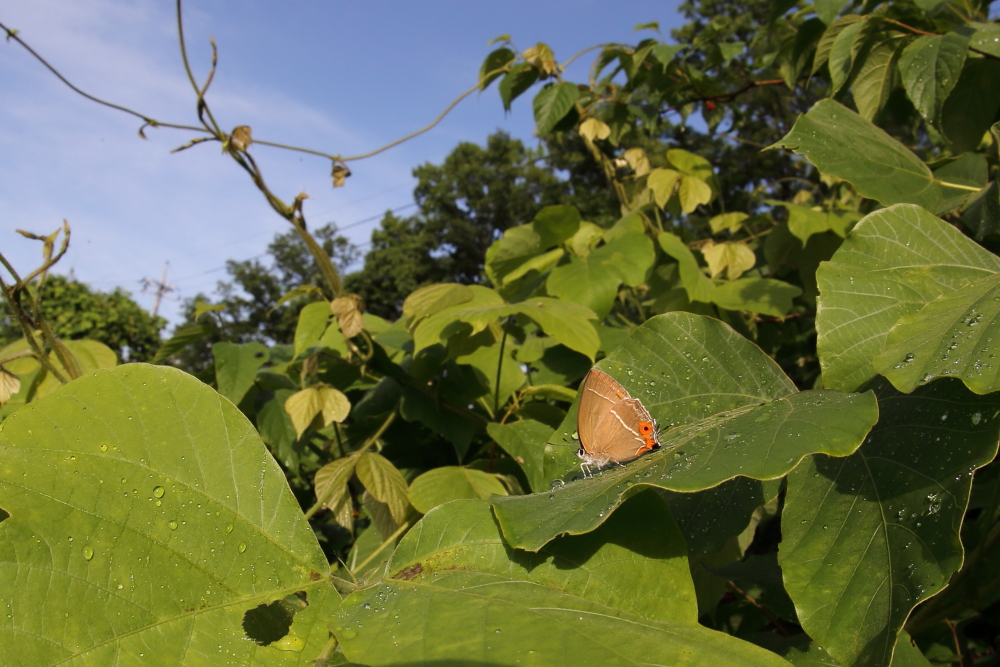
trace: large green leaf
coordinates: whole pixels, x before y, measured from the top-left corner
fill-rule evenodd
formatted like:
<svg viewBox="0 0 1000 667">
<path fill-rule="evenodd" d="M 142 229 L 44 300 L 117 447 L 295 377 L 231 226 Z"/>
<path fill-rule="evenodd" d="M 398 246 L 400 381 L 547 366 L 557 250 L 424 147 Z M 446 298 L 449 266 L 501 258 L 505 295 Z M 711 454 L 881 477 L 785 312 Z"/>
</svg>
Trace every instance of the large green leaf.
<svg viewBox="0 0 1000 667">
<path fill-rule="evenodd" d="M 875 369 L 890 380 L 898 390 L 909 393 L 918 386 L 939 377 L 958 377 L 975 393 L 984 394 L 999 389 L 1000 365 L 996 360 L 998 345 L 993 342 L 995 336 L 1000 340 L 997 318 L 1000 313 L 1000 272 L 937 298 L 916 313 L 902 317 L 889 332 L 882 353 L 874 359 Z"/>
<path fill-rule="evenodd" d="M 792 300 L 803 292 L 801 288 L 780 280 L 764 278 L 745 277 L 734 281 L 718 285 L 712 293 L 711 301 L 724 309 L 748 311 L 780 317 L 788 313 L 792 307 Z"/>
<path fill-rule="evenodd" d="M 541 235 L 535 229 L 533 225 L 519 225 L 506 230 L 501 238 L 490 245 L 485 256 L 485 269 L 488 277 L 496 284 L 500 284 L 505 277 L 527 261 L 542 253 L 545 249 L 542 245 Z"/>
<path fill-rule="evenodd" d="M 243 414 L 209 387 L 178 369 L 130 364 L 85 376 L 6 419 L 0 432 L 0 507 L 11 515 L 0 524 L 0 644 L 23 665 L 218 665 L 220 660 L 237 665 L 307 665 L 327 640 L 324 618 L 338 602 L 339 595 L 326 583 L 328 563 L 280 470 Z M 279 629 L 268 648 L 248 640 L 243 628 L 245 612 L 299 591 L 307 592 L 309 608 L 295 615 L 289 636 Z"/>
<path fill-rule="evenodd" d="M 854 14 L 849 14 L 832 21 L 832 23 L 823 18 L 824 22 L 829 25 L 818 41 L 812 69 L 812 75 L 819 71 L 823 65 L 828 63 L 833 46 L 840 34 L 845 30 L 863 20 L 861 16 Z M 835 17 L 840 8 L 833 12 L 824 12 L 827 18 Z M 817 13 L 823 10 L 817 7 Z"/>
<path fill-rule="evenodd" d="M 267 347 L 258 342 L 239 344 L 220 342 L 212 346 L 215 368 L 216 383 L 218 392 L 237 405 L 253 384 L 258 370 L 268 359 Z"/>
<path fill-rule="evenodd" d="M 702 271 L 694 255 L 680 237 L 668 232 L 663 232 L 658 235 L 658 241 L 662 249 L 677 261 L 682 282 L 689 300 L 710 303 L 716 286 Z"/>
<path fill-rule="evenodd" d="M 212 325 L 192 325 L 190 326 L 176 329 L 171 337 L 157 350 L 152 363 L 156 364 L 160 364 L 164 363 L 177 352 L 189 345 L 209 335 L 213 330 Z"/>
<path fill-rule="evenodd" d="M 503 77 L 498 87 L 500 96 L 506 111 L 510 111 L 512 101 L 528 89 L 538 80 L 540 70 L 528 63 L 518 63 L 511 66 L 509 73 Z"/>
<path fill-rule="evenodd" d="M 573 205 L 554 205 L 542 208 L 535 216 L 532 222 L 532 227 L 539 235 L 542 248 L 548 248 L 565 241 L 570 238 L 578 231 L 581 220 L 579 212 Z"/>
<path fill-rule="evenodd" d="M 296 357 L 300 356 L 313 345 L 317 342 L 327 329 L 327 323 L 332 315 L 329 302 L 323 301 L 308 304 L 300 310 L 294 337 L 294 352 Z"/>
<path fill-rule="evenodd" d="M 898 634 L 913 606 L 941 590 L 961 564 L 963 555 L 959 531 L 967 504 L 973 471 L 991 460 L 997 453 L 1000 395 L 974 396 L 956 380 L 943 380 L 903 396 L 882 380 L 877 385 L 881 418 L 861 448 L 853 456 L 837 459 L 820 456 L 790 474 L 782 521 L 782 541 L 779 554 L 787 589 L 795 603 L 802 627 L 843 665 L 888 666 Z"/>
<path fill-rule="evenodd" d="M 606 317 L 613 305 L 620 284 L 635 286 L 642 283 L 655 259 L 655 253 L 651 239 L 644 233 L 641 222 L 637 216 L 629 216 L 606 234 L 607 242 L 585 256 L 572 256 L 569 262 L 553 269 L 546 282 L 546 289 L 549 294 L 587 306 L 596 313 L 599 319 Z"/>
<path fill-rule="evenodd" d="M 745 477 L 737 477 L 719 485 L 699 492 L 687 493 L 660 491 L 685 537 L 692 558 L 714 554 L 720 551 L 728 540 L 740 534 L 748 525 L 755 510 L 770 500 L 761 481 Z M 773 488 L 767 490 L 777 492 L 777 487 Z"/>
<path fill-rule="evenodd" d="M 564 345 L 593 359 L 600 347 L 600 339 L 591 321 L 597 317 L 589 308 L 569 301 L 547 297 L 534 297 L 527 301 L 513 304 L 504 303 L 500 296 L 487 288 L 472 286 L 478 296 L 469 303 L 448 308 L 425 320 L 418 326 L 414 336 L 414 354 L 428 346 L 439 342 L 453 332 L 459 332 L 453 327 L 456 322 L 466 323 L 472 327 L 471 335 L 478 333 L 502 318 L 519 314 L 529 317 L 541 326 L 544 332 Z"/>
<path fill-rule="evenodd" d="M 967 60 L 957 83 L 944 104 L 941 115 L 941 127 L 948 139 L 953 142 L 952 151 L 956 154 L 977 149 L 993 122 L 1000 104 L 1000 86 L 996 86 L 995 82 L 1000 79 L 1000 61 L 989 58 Z"/>
<path fill-rule="evenodd" d="M 409 490 L 409 501 L 419 512 L 426 513 L 440 505 L 459 499 L 488 499 L 492 494 L 506 495 L 506 489 L 496 476 L 479 470 L 453 466 L 443 466 L 426 472 L 415 479 Z"/>
<path fill-rule="evenodd" d="M 913 203 L 935 211 L 941 201 L 955 192 L 953 188 L 945 188 L 936 180 L 928 167 L 913 152 L 882 130 L 847 108 L 832 100 L 822 100 L 797 119 L 792 131 L 773 146 L 787 148 L 806 156 L 822 173 L 838 177 L 850 182 L 861 195 L 874 199 L 886 206 L 898 203 Z"/>
<path fill-rule="evenodd" d="M 514 551 L 503 542 L 485 501 L 459 501 L 434 509 L 403 539 L 387 566 L 387 578 L 380 584 L 351 595 L 331 625 L 348 659 L 374 666 L 392 664 L 428 664 L 563 665 L 600 664 L 605 666 L 663 664 L 690 666 L 788 665 L 778 656 L 697 624 L 694 597 L 683 541 L 662 502 L 650 493 L 629 501 L 604 528 L 586 536 L 559 539 L 537 555 Z"/>
<path fill-rule="evenodd" d="M 502 361 L 500 356 L 501 346 L 499 342 L 491 345 L 479 347 L 469 354 L 456 357 L 456 363 L 471 366 L 481 384 L 488 388 L 486 399 L 489 405 L 503 406 L 514 392 L 521 388 L 527 377 L 513 357 L 513 347 L 508 344 L 504 346 L 504 353 Z"/>
<path fill-rule="evenodd" d="M 576 84 L 565 82 L 560 82 L 545 87 L 537 94 L 533 102 L 534 113 L 538 135 L 543 136 L 551 132 L 554 128 L 573 107 L 580 95 L 580 91 Z"/>
<path fill-rule="evenodd" d="M 873 37 L 874 42 L 865 58 L 851 87 L 854 99 L 861 116 L 870 122 L 886 104 L 898 78 L 896 66 L 905 41 L 897 36 L 887 35 Z"/>
<path fill-rule="evenodd" d="M 415 290 L 405 299 L 402 309 L 403 313 L 409 320 L 409 324 L 412 328 L 423 318 L 434 314 L 446 308 L 466 303 L 474 298 L 474 292 L 467 286 L 455 283 L 437 283 Z"/>
<path fill-rule="evenodd" d="M 881 352 L 888 332 L 902 316 L 915 313 L 937 297 L 1000 271 L 1000 259 L 971 241 L 954 228 L 916 205 L 897 205 L 869 214 L 855 228 L 830 261 L 821 265 L 817 273 L 820 294 L 816 326 L 818 335 L 817 346 L 823 370 L 824 386 L 848 391 L 857 389 L 876 375 L 872 359 Z"/>
<path fill-rule="evenodd" d="M 535 551 L 560 533 L 580 534 L 595 529 L 637 487 L 648 485 L 675 491 L 690 492 L 710 488 L 741 475 L 761 479 L 775 479 L 789 472 L 802 457 L 818 450 L 841 456 L 853 452 L 878 416 L 873 395 L 848 395 L 837 392 L 798 392 L 770 358 L 720 321 L 684 313 L 671 313 L 650 319 L 598 365 L 642 401 L 666 432 L 660 436 L 661 449 L 630 463 L 548 492 L 494 499 L 494 508 L 510 545 Z M 575 432 L 576 403 L 554 438 Z"/>
<path fill-rule="evenodd" d="M 472 310 L 478 311 L 485 307 L 502 306 L 504 302 L 503 298 L 495 291 L 484 286 L 474 285 L 467 288 L 473 295 L 472 299 L 462 301 L 439 310 L 432 315 L 420 320 L 413 331 L 413 355 L 430 346 L 441 342 L 452 333 L 457 333 L 457 330 L 444 331 L 461 319 L 456 315 Z"/>
<path fill-rule="evenodd" d="M 860 21 L 854 22 L 846 26 L 836 37 L 832 45 L 829 55 L 829 69 L 831 80 L 831 95 L 835 95 L 844 85 L 848 80 L 852 71 L 855 57 L 864 42 L 873 23 L 868 17 L 863 17 Z"/>
<path fill-rule="evenodd" d="M 539 444 L 545 442 L 553 431 L 551 427 L 538 421 L 529 419 L 507 424 L 491 423 L 486 427 L 489 434 L 520 466 L 528 480 L 532 491 L 540 491 L 548 487 L 549 482 L 557 473 L 548 474 L 546 462 L 545 449 Z M 566 468 L 560 464 L 556 469 L 560 471 Z"/>
<path fill-rule="evenodd" d="M 924 118 L 931 123 L 936 123 L 945 100 L 957 83 L 966 58 L 969 37 L 952 32 L 943 35 L 920 36 L 904 49 L 899 59 L 899 68 L 903 84 L 911 101 Z"/>
</svg>

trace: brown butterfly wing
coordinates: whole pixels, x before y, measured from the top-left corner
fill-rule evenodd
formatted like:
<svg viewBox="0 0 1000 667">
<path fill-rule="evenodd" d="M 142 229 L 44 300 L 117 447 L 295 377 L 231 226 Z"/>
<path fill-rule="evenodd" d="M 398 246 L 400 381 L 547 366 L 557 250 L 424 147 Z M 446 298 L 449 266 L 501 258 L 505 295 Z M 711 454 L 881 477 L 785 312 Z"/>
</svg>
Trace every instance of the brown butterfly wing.
<svg viewBox="0 0 1000 667">
<path fill-rule="evenodd" d="M 588 374 L 581 387 L 581 398 L 578 411 L 577 430 L 581 445 L 586 453 L 594 452 L 593 448 L 601 446 L 599 441 L 595 440 L 595 430 L 601 418 L 608 414 L 610 409 L 621 400 L 630 398 L 629 393 L 617 382 L 605 373 L 597 369 L 592 369 Z"/>
<path fill-rule="evenodd" d="M 652 418 L 639 399 L 627 398 L 616 403 L 604 414 L 593 431 L 593 452 L 589 448 L 587 452 L 601 459 L 607 458 L 611 462 L 623 462 L 631 460 L 658 443 Z"/>
</svg>

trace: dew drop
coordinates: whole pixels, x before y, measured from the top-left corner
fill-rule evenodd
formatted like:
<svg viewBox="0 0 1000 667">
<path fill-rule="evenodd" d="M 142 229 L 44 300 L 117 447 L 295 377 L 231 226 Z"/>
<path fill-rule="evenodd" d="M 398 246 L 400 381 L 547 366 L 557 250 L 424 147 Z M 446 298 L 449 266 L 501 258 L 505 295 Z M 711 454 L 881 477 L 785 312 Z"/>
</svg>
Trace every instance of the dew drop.
<svg viewBox="0 0 1000 667">
<path fill-rule="evenodd" d="M 238 551 L 239 553 L 243 553 L 247 550 L 247 546 L 245 542 L 241 542 L 238 547 Z"/>
<path fill-rule="evenodd" d="M 82 554 L 85 560 L 89 561 L 93 558 L 94 554 L 93 549 L 89 546 L 87 546 L 82 549 Z"/>
<path fill-rule="evenodd" d="M 165 489 L 161 486 L 156 486 L 153 490 L 153 495 L 157 498 L 162 498 L 165 493 Z"/>
<path fill-rule="evenodd" d="M 168 526 L 171 530 L 175 530 L 178 528 L 178 524 L 176 520 L 172 520 L 168 522 Z"/>
</svg>

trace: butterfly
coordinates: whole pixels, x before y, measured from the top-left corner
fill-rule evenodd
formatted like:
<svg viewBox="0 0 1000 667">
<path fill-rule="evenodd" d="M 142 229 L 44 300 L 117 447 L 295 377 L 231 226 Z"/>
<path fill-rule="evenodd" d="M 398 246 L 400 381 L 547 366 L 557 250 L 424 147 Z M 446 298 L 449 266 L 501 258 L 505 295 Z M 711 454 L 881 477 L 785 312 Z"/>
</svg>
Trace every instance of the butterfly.
<svg viewBox="0 0 1000 667">
<path fill-rule="evenodd" d="M 597 369 L 591 369 L 582 385 L 577 421 L 577 430 L 581 447 L 577 454 L 582 460 L 581 469 L 587 476 L 594 465 L 599 468 L 610 462 L 619 463 L 631 460 L 646 452 L 659 447 L 657 424 L 639 399 L 632 398 L 626 389 L 607 374 Z"/>
</svg>

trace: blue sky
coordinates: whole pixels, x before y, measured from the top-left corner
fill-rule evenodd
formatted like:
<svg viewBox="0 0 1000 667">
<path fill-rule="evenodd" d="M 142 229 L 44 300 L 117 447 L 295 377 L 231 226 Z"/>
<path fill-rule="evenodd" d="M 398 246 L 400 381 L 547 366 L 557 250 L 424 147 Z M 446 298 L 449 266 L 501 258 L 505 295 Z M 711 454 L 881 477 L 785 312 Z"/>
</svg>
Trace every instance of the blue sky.
<svg viewBox="0 0 1000 667">
<path fill-rule="evenodd" d="M 347 155 L 369 151 L 425 125 L 475 80 L 489 40 L 508 32 L 520 49 L 546 41 L 561 61 L 585 47 L 602 42 L 634 42 L 642 37 L 631 30 L 638 23 L 659 21 L 665 33 L 680 22 L 676 2 L 563 0 L 544 2 L 378 2 L 189 0 L 185 5 L 185 29 L 193 66 L 199 78 L 207 72 L 210 34 L 219 45 L 219 68 L 208 99 L 221 126 L 251 125 L 255 137 Z M 166 260 L 170 262 L 168 278 L 181 298 L 212 290 L 227 259 L 244 259 L 261 254 L 275 233 L 287 230 L 239 168 L 212 144 L 172 155 L 168 152 L 193 136 L 181 130 L 148 129 L 146 142 L 136 136 L 139 123 L 124 114 L 95 105 L 69 91 L 15 43 L 0 43 L 0 80 L 4 81 L 0 120 L 0 249 L 22 271 L 37 264 L 39 246 L 13 233 L 16 228 L 49 233 L 66 217 L 74 231 L 70 250 L 58 267 L 102 291 L 124 286 L 147 309 L 153 297 L 141 294 L 140 279 L 158 278 Z M 195 125 L 193 95 L 179 60 L 172 0 L 36 0 L 0 3 L 0 18 L 82 89 L 164 121 Z M 471 96 L 431 132 L 371 159 L 353 163 L 347 187 L 331 189 L 328 161 L 260 146 L 251 148 L 273 190 L 288 201 L 303 190 L 310 196 L 304 211 L 313 227 L 335 220 L 341 227 L 411 203 L 414 165 L 441 161 L 460 140 L 481 143 L 498 128 L 533 144 L 530 93 L 505 115 L 494 87 L 480 96 Z M 345 231 L 363 249 L 377 220 Z M 166 301 L 160 312 L 176 322 L 179 301 Z M 582 78 L 592 59 L 585 55 L 575 73 Z"/>
</svg>

